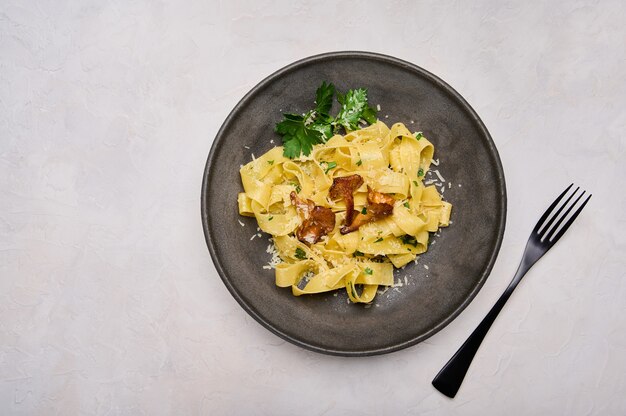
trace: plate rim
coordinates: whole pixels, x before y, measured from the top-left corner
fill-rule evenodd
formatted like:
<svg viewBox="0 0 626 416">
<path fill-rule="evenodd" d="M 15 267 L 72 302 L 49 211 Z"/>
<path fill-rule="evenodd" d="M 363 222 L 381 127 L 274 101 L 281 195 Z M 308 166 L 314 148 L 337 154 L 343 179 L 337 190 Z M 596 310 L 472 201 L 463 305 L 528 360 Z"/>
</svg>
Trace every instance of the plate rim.
<svg viewBox="0 0 626 416">
<path fill-rule="evenodd" d="M 330 355 L 351 357 L 381 355 L 398 351 L 415 345 L 429 338 L 444 328 L 458 316 L 474 299 L 491 273 L 501 247 L 506 226 L 507 206 L 507 197 L 504 171 L 499 153 L 489 132 L 477 113 L 457 91 L 440 78 L 416 64 L 388 55 L 374 52 L 350 50 L 329 52 L 313 55 L 300 59 L 277 70 L 264 78 L 242 97 L 230 112 L 222 124 L 213 141 L 204 167 L 201 194 L 201 214 L 204 236 L 214 265 L 218 274 L 230 293 L 242 308 L 261 325 L 284 340 L 311 351 Z M 486 145 L 495 158 L 496 173 L 501 185 L 499 190 L 501 205 L 500 220 L 497 226 L 498 233 L 494 248 L 476 286 L 457 308 L 441 322 L 422 334 L 409 340 L 380 348 L 360 350 L 349 350 L 328 348 L 303 341 L 280 330 L 267 320 L 242 298 L 230 281 L 216 251 L 215 243 L 210 236 L 211 219 L 207 212 L 208 184 L 216 151 L 223 139 L 225 130 L 237 113 L 259 92 L 275 79 L 306 65 L 335 58 L 363 58 L 399 66 L 425 77 L 451 96 L 472 117 L 474 122 L 487 141 Z"/>
</svg>

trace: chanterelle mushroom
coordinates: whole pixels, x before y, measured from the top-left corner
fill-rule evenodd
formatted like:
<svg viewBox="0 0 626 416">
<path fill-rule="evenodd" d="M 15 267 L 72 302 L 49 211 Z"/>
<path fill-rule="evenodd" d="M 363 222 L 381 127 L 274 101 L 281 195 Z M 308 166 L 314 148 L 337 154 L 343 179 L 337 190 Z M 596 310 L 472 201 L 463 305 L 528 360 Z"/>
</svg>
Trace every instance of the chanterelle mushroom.
<svg viewBox="0 0 626 416">
<path fill-rule="evenodd" d="M 341 197 L 345 200 L 346 210 L 346 224 L 351 224 L 355 214 L 354 209 L 354 198 L 353 193 L 363 184 L 363 180 L 361 176 L 356 174 L 344 177 L 337 177 L 333 179 L 333 183 L 329 191 L 329 196 L 333 199 L 337 199 Z"/>
<path fill-rule="evenodd" d="M 341 234 L 347 234 L 357 230 L 362 225 L 368 223 L 373 222 L 391 215 L 393 211 L 393 206 L 395 199 L 390 195 L 374 191 L 368 185 L 368 197 L 367 195 L 368 204 L 363 211 L 358 213 L 351 222 L 346 221 L 346 225 L 340 229 Z"/>
<path fill-rule="evenodd" d="M 375 191 L 369 186 L 367 186 L 368 192 L 367 200 L 371 204 L 383 204 L 394 205 L 395 199 L 391 195 Z"/>
<path fill-rule="evenodd" d="M 290 199 L 303 221 L 301 225 L 296 231 L 296 237 L 302 242 L 310 244 L 315 244 L 324 236 L 334 229 L 335 225 L 335 214 L 328 208 L 320 206 L 316 206 L 311 199 L 301 200 L 293 190 L 290 194 Z"/>
</svg>

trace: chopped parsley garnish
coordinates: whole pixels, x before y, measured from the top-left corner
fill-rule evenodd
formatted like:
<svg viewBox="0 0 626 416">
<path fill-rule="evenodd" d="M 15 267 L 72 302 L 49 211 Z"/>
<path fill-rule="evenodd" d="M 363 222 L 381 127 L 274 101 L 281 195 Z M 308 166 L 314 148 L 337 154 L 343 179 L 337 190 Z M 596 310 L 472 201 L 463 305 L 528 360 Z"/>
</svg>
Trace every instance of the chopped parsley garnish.
<svg viewBox="0 0 626 416">
<path fill-rule="evenodd" d="M 361 252 L 357 250 L 357 252 L 356 250 L 353 254 L 353 257 L 357 257 L 364 256 L 364 253 Z"/>
<path fill-rule="evenodd" d="M 360 159 L 356 162 L 356 166 L 361 166 L 362 164 L 362 160 Z"/>
<path fill-rule="evenodd" d="M 416 140 L 419 140 L 424 137 L 422 133 L 423 132 L 416 132 L 415 135 Z"/>
<path fill-rule="evenodd" d="M 403 204 L 405 208 L 406 207 L 408 209 L 410 209 L 410 205 L 408 201 Z"/>
<path fill-rule="evenodd" d="M 269 160 L 267 163 L 271 165 L 275 164 L 274 163 L 274 160 Z"/>
<path fill-rule="evenodd" d="M 332 161 L 330 162 L 321 162 L 324 163 L 326 167 L 325 170 L 326 175 L 330 170 L 335 168 L 337 165 L 337 163 Z"/>
<path fill-rule="evenodd" d="M 382 236 L 381 238 L 380 236 L 378 239 L 373 242 L 375 243 L 382 242 L 383 240 Z"/>
<path fill-rule="evenodd" d="M 365 270 L 364 268 L 364 273 L 367 275 L 371 275 L 373 274 L 373 270 L 370 268 L 366 268 Z"/>
<path fill-rule="evenodd" d="M 361 214 L 366 215 L 367 213 L 367 208 L 365 207 L 363 207 L 361 211 Z"/>
<path fill-rule="evenodd" d="M 296 248 L 294 257 L 297 259 L 302 260 L 308 259 L 307 258 L 305 251 L 298 247 L 299 248 Z"/>
<path fill-rule="evenodd" d="M 410 235 L 404 235 L 400 237 L 400 238 L 403 243 L 403 244 L 410 245 L 414 246 L 415 248 L 417 245 L 417 241 L 415 237 Z"/>
<path fill-rule="evenodd" d="M 296 193 L 300 193 L 301 192 L 301 188 L 299 184 L 295 183 L 291 183 L 291 185 L 295 187 Z"/>
<path fill-rule="evenodd" d="M 412 181 L 415 186 L 417 187 L 418 186 L 418 182 L 416 181 Z"/>
<path fill-rule="evenodd" d="M 272 221 L 274 217 L 273 216 L 269 216 L 268 221 Z"/>
<path fill-rule="evenodd" d="M 421 167 L 418 171 L 417 175 L 419 176 L 417 177 L 422 177 L 424 174 L 424 172 L 422 168 Z"/>
<path fill-rule="evenodd" d="M 323 143 L 342 127 L 347 131 L 357 130 L 359 126 L 359 121 L 363 120 L 371 124 L 376 122 L 376 111 L 368 105 L 366 89 L 349 90 L 345 95 L 337 92 L 337 99 L 342 107 L 335 118 L 329 114 L 336 91 L 335 86 L 324 81 L 316 91 L 316 107 L 303 115 L 287 113 L 283 113 L 283 120 L 276 124 L 275 131 L 282 136 L 284 156 L 293 159 L 303 154 L 307 157 L 311 152 L 313 145 Z"/>
</svg>

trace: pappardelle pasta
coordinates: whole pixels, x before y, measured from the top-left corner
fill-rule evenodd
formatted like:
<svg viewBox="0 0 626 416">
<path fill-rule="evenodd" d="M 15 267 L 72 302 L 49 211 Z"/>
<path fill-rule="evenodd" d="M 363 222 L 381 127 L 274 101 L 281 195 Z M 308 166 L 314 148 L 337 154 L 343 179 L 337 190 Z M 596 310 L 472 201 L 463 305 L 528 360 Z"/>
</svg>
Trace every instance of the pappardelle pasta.
<svg viewBox="0 0 626 416">
<path fill-rule="evenodd" d="M 255 217 L 261 230 L 271 235 L 282 262 L 276 265 L 275 276 L 277 286 L 290 288 L 295 296 L 345 289 L 350 300 L 356 303 L 370 303 L 374 298 L 379 286 L 392 286 L 394 282 L 393 269 L 402 267 L 427 250 L 430 233 L 448 225 L 452 206 L 442 199 L 435 186 L 425 186 L 423 180 L 433 159 L 434 147 L 421 133 L 411 133 L 403 123 L 396 123 L 390 127 L 378 120 L 370 126 L 343 135 L 333 135 L 326 143 L 314 145 L 310 155 L 292 159 L 283 156 L 283 146 L 276 147 L 242 167 L 240 171 L 244 192 L 238 195 L 239 214 Z"/>
</svg>

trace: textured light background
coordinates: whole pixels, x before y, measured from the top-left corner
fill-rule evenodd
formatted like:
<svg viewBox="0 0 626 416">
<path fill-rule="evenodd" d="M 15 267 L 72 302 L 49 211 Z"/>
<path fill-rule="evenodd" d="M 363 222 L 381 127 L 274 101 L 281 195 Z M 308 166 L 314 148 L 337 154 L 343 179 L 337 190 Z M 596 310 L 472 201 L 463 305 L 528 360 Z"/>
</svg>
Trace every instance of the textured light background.
<svg viewBox="0 0 626 416">
<path fill-rule="evenodd" d="M 623 1 L 512 2 L 508 1 L 456 2 L 307 2 L 9 1 L 0 1 L 0 414 L 42 414 L 152 415 L 167 414 L 290 415 L 475 414 L 626 415 L 626 197 L 626 28 L 626 7 Z M 229 295 L 212 265 L 201 230 L 199 193 L 203 168 L 214 135 L 233 106 L 258 81 L 286 64 L 309 55 L 334 50 L 368 50 L 398 56 L 439 75 L 461 93 L 480 114 L 498 146 L 506 174 L 509 208 L 504 242 L 492 275 L 471 305 L 448 327 L 422 344 L 391 355 L 359 359 L 331 357 L 309 352 L 282 341 L 251 319 Z M 488 335 L 455 401 L 447 399 L 430 387 L 431 379 L 490 308 L 515 272 L 530 229 L 549 202 L 572 180 L 595 193 L 593 199 L 566 236 L 527 276 Z"/>
</svg>

